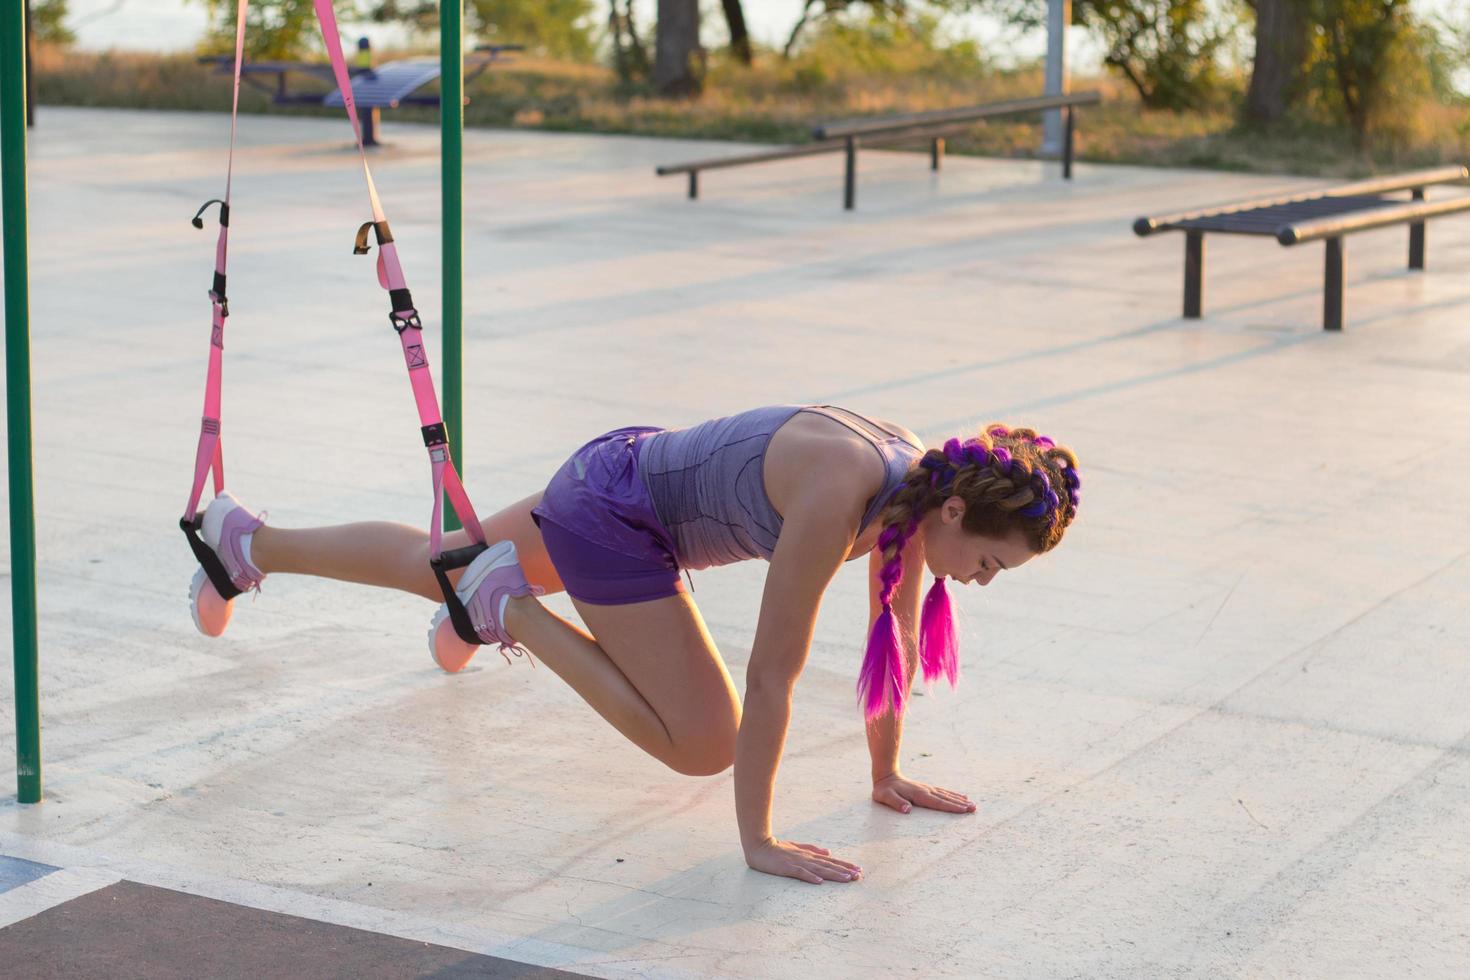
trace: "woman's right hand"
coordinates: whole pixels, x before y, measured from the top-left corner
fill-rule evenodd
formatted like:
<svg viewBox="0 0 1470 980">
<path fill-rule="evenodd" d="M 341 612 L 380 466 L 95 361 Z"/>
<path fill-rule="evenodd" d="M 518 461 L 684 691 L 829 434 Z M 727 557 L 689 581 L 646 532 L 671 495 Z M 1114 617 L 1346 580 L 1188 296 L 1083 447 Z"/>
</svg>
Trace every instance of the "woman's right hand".
<svg viewBox="0 0 1470 980">
<path fill-rule="evenodd" d="M 792 877 L 814 884 L 820 884 L 825 880 L 848 882 L 861 878 L 863 872 L 857 865 L 832 857 L 827 849 L 810 844 L 781 841 L 774 838 L 770 838 L 746 851 L 745 855 L 748 866 L 755 870 L 778 876 Z"/>
</svg>

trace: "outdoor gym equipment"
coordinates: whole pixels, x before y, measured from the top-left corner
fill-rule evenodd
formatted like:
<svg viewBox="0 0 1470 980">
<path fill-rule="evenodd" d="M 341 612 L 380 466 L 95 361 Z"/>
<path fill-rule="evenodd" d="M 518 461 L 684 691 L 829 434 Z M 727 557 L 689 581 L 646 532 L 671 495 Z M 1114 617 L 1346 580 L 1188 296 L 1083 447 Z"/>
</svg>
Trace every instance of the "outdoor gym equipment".
<svg viewBox="0 0 1470 980">
<path fill-rule="evenodd" d="M 1401 223 L 1410 225 L 1408 268 L 1419 271 L 1425 268 L 1426 247 L 1425 224 L 1429 219 L 1470 209 L 1470 194 L 1432 203 L 1424 200 L 1427 186 L 1464 181 L 1470 174 L 1465 166 L 1449 166 L 1372 179 L 1292 195 L 1269 197 L 1201 210 L 1137 219 L 1132 228 L 1139 237 L 1170 230 L 1185 231 L 1184 318 L 1198 319 L 1202 314 L 1205 232 L 1275 237 L 1283 247 L 1325 239 L 1323 329 L 1340 332 L 1344 318 L 1344 235 Z M 1385 193 L 1410 190 L 1411 200 L 1388 198 Z"/>
</svg>

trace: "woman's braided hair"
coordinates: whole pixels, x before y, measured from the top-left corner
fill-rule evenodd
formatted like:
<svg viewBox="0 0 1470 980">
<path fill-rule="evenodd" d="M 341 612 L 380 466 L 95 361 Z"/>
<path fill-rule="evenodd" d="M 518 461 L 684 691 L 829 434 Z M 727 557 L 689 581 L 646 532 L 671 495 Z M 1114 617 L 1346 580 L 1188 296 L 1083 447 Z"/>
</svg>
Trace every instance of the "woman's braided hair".
<svg viewBox="0 0 1470 980">
<path fill-rule="evenodd" d="M 859 697 L 869 721 L 881 715 L 890 703 L 897 714 L 903 711 L 906 672 L 890 601 L 904 573 L 902 553 L 924 515 L 956 495 L 967 505 L 960 527 L 968 533 L 1003 538 L 1019 532 L 1033 552 L 1040 554 L 1054 549 L 1078 512 L 1080 482 L 1075 454 L 1034 430 L 993 424 L 969 440 L 949 439 L 942 449 L 931 449 L 914 464 L 882 512 L 878 548 L 884 560 L 879 598 L 884 610 L 873 627 L 858 684 Z M 924 601 L 920 635 L 920 658 L 926 682 L 943 673 L 953 687 L 958 678 L 957 642 L 949 594 L 943 579 L 937 578 Z"/>
</svg>

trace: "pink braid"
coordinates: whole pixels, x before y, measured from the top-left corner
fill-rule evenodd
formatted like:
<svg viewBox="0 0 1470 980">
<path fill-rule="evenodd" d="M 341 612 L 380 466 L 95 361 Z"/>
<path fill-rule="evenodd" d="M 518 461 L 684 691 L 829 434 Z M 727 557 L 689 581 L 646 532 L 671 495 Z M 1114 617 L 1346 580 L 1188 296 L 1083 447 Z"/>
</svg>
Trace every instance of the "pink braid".
<svg viewBox="0 0 1470 980">
<path fill-rule="evenodd" d="M 911 519 L 905 526 L 891 525 L 880 534 L 876 547 L 883 549 L 896 545 L 894 556 L 883 567 L 880 573 L 882 584 L 879 596 L 883 611 L 874 623 L 868 642 L 857 686 L 859 703 L 863 705 L 866 720 L 870 722 L 882 716 L 890 706 L 897 716 L 903 713 L 907 677 L 903 652 L 892 607 L 892 596 L 903 577 L 902 552 L 908 541 L 917 530 L 919 522 Z"/>
<path fill-rule="evenodd" d="M 952 689 L 956 686 L 959 674 L 957 633 L 949 590 L 944 578 L 936 577 L 933 585 L 927 594 L 923 604 L 920 632 L 920 659 L 926 683 L 931 683 L 943 673 Z"/>
</svg>

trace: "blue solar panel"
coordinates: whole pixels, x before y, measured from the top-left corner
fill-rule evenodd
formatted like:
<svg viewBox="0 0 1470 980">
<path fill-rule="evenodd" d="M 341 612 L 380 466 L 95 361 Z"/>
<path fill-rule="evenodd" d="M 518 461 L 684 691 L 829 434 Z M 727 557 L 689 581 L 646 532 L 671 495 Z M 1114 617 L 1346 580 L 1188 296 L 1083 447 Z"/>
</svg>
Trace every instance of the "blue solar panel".
<svg viewBox="0 0 1470 980">
<path fill-rule="evenodd" d="M 354 99 L 357 106 L 363 108 L 395 107 L 416 89 L 439 77 L 441 68 L 438 58 L 420 58 L 390 62 L 354 76 L 351 81 Z M 343 100 L 339 91 L 333 89 L 324 100 L 326 106 L 343 106 Z"/>
</svg>

